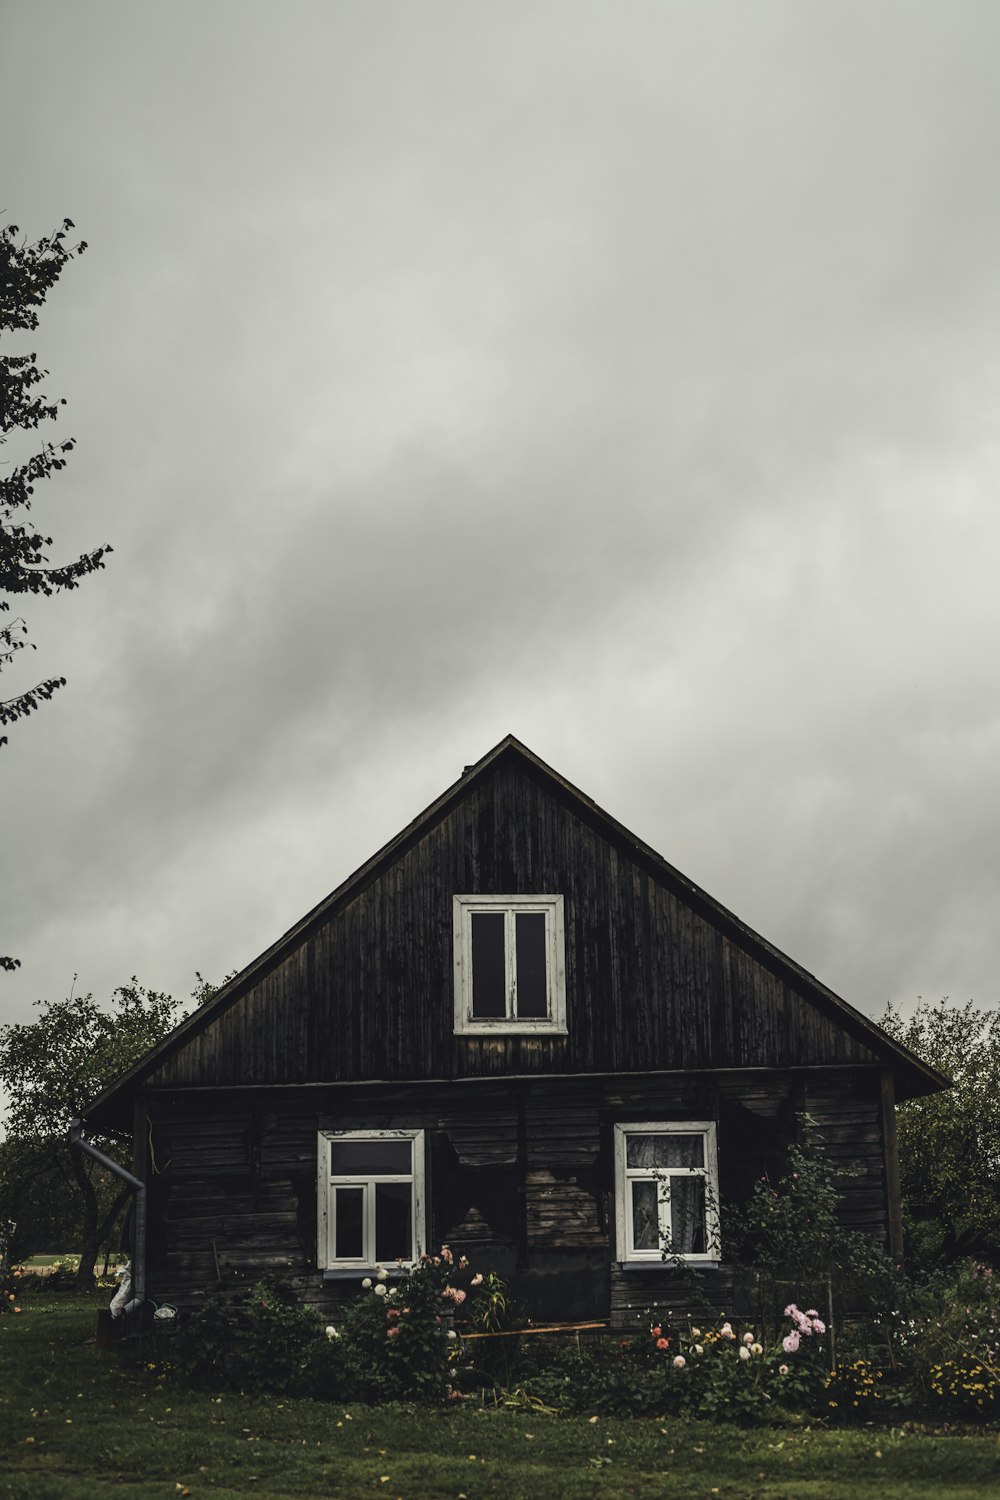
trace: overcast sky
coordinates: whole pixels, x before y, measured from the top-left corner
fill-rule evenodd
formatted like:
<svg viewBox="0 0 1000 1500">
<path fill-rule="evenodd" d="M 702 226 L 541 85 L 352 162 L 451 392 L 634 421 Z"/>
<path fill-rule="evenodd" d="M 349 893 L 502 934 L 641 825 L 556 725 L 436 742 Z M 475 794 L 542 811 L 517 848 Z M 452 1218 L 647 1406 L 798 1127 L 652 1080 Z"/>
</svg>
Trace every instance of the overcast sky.
<svg viewBox="0 0 1000 1500">
<path fill-rule="evenodd" d="M 75 592 L 25 611 L 38 650 L 3 678 L 5 697 L 37 675 L 65 674 L 69 685 L 0 751 L 3 950 L 23 963 L 0 981 L 0 1021 L 30 1019 L 32 1001 L 139 981 L 181 995 L 256 956 L 509 731 L 712 894 L 867 1014 L 924 995 L 995 1004 L 1000 963 L 1000 705 L 1000 8 L 995 1 L 497 0 L 170 0 L 4 0 L 0 22 L 3 214 L 34 239 L 69 214 L 91 248 L 66 270 L 34 340 L 79 448 L 37 503 L 58 560 L 110 541 L 110 565 Z"/>
</svg>

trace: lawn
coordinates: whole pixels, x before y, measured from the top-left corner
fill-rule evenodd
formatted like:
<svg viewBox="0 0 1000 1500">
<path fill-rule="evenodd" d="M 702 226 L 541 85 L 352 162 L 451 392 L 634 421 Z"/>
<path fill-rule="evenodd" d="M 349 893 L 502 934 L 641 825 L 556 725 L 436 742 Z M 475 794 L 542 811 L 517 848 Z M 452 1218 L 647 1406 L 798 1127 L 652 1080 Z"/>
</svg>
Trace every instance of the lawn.
<svg viewBox="0 0 1000 1500">
<path fill-rule="evenodd" d="M 342 1407 L 285 1398 L 222 1396 L 182 1388 L 149 1371 L 139 1373 L 93 1342 L 96 1302 L 81 1297 L 43 1296 L 40 1291 L 27 1296 L 21 1314 L 0 1318 L 0 1495 L 27 1500 L 80 1500 L 105 1490 L 137 1500 L 183 1496 L 273 1500 L 309 1496 L 351 1500 L 370 1495 L 416 1500 L 619 1500 L 629 1497 L 671 1500 L 839 1500 L 979 1500 L 987 1486 L 1000 1480 L 1000 1440 L 997 1433 L 865 1428 L 849 1433 L 795 1425 L 750 1431 L 680 1420 L 593 1420 L 505 1410 Z"/>
</svg>

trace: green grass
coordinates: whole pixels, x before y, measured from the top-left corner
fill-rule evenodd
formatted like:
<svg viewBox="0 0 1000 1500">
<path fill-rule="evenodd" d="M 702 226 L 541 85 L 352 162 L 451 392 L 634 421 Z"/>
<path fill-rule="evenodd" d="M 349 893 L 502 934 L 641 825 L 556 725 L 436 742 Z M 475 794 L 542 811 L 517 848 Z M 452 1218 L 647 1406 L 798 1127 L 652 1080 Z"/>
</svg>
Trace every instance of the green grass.
<svg viewBox="0 0 1000 1500">
<path fill-rule="evenodd" d="M 852 1433 L 794 1426 L 749 1431 L 686 1421 L 586 1419 L 476 1409 L 352 1408 L 281 1398 L 218 1396 L 164 1382 L 155 1372 L 136 1373 L 93 1343 L 97 1300 L 30 1294 L 20 1315 L 0 1318 L 0 1496 L 26 1500 L 80 1500 L 105 1491 L 136 1499 L 191 1497 L 352 1500 L 371 1495 L 414 1500 L 623 1500 L 869 1500 L 980 1500 L 987 1486 L 1000 1480 L 1000 1441 L 996 1432 L 937 1432 L 866 1428 Z"/>
</svg>

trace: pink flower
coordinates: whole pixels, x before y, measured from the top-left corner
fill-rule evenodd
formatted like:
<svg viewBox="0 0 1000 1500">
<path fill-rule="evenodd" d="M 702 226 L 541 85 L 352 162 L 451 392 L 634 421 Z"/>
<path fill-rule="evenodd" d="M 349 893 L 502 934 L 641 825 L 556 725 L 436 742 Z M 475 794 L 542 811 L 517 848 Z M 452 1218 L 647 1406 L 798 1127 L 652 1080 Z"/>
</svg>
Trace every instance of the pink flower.
<svg viewBox="0 0 1000 1500">
<path fill-rule="evenodd" d="M 818 1334 L 822 1334 L 826 1332 L 826 1326 L 824 1322 L 818 1318 L 814 1318 L 813 1327 L 813 1331 Z"/>
<path fill-rule="evenodd" d="M 442 1297 L 451 1301 L 456 1306 L 460 1306 L 466 1299 L 466 1294 L 464 1290 L 450 1286 L 446 1286 L 442 1291 Z"/>
<path fill-rule="evenodd" d="M 392 1338 L 398 1335 L 400 1331 L 399 1324 L 394 1324 L 387 1329 L 387 1337 Z"/>
<path fill-rule="evenodd" d="M 661 1336 L 662 1332 L 662 1328 L 659 1326 L 653 1326 L 650 1331 L 652 1337 L 657 1338 Z"/>
<path fill-rule="evenodd" d="M 754 1337 L 752 1333 L 747 1332 L 743 1335 L 742 1344 L 749 1346 L 754 1342 Z"/>
<path fill-rule="evenodd" d="M 479 1287 L 483 1282 L 484 1278 L 482 1273 L 477 1273 L 471 1280 L 470 1285 L 473 1287 Z"/>
<path fill-rule="evenodd" d="M 782 1341 L 782 1346 L 785 1352 L 790 1354 L 794 1353 L 799 1349 L 800 1339 L 798 1332 L 793 1330 Z"/>
<path fill-rule="evenodd" d="M 659 1349 L 667 1349 L 669 1346 L 669 1340 L 663 1337 L 661 1337 L 656 1340 L 656 1347 Z"/>
</svg>

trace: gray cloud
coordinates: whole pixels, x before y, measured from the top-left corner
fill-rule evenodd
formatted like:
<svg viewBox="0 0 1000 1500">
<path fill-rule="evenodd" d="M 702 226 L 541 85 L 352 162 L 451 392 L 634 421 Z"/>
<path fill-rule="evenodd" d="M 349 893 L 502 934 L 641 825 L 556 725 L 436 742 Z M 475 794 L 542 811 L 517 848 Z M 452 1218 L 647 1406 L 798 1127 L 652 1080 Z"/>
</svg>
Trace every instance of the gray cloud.
<svg viewBox="0 0 1000 1500">
<path fill-rule="evenodd" d="M 994 189 L 1000 141 L 994 73 L 1000 18 L 994 5 L 590 4 L 245 7 L 18 4 L 9 9 L 4 109 L 17 137 L 7 211 L 34 234 L 70 212 L 92 245 L 52 298 L 39 340 L 81 447 L 43 505 L 62 550 L 113 541 L 109 572 L 30 615 L 40 664 L 71 684 L 4 752 L 5 940 L 25 964 L 0 994 L 0 1016 L 22 1018 L 35 995 L 64 993 L 73 973 L 100 994 L 129 975 L 178 991 L 251 958 L 510 729 L 746 920 L 869 1011 L 919 992 L 994 999 L 997 817 L 997 437 L 1000 210 Z M 13 67 L 45 35 L 45 74 Z"/>
</svg>

